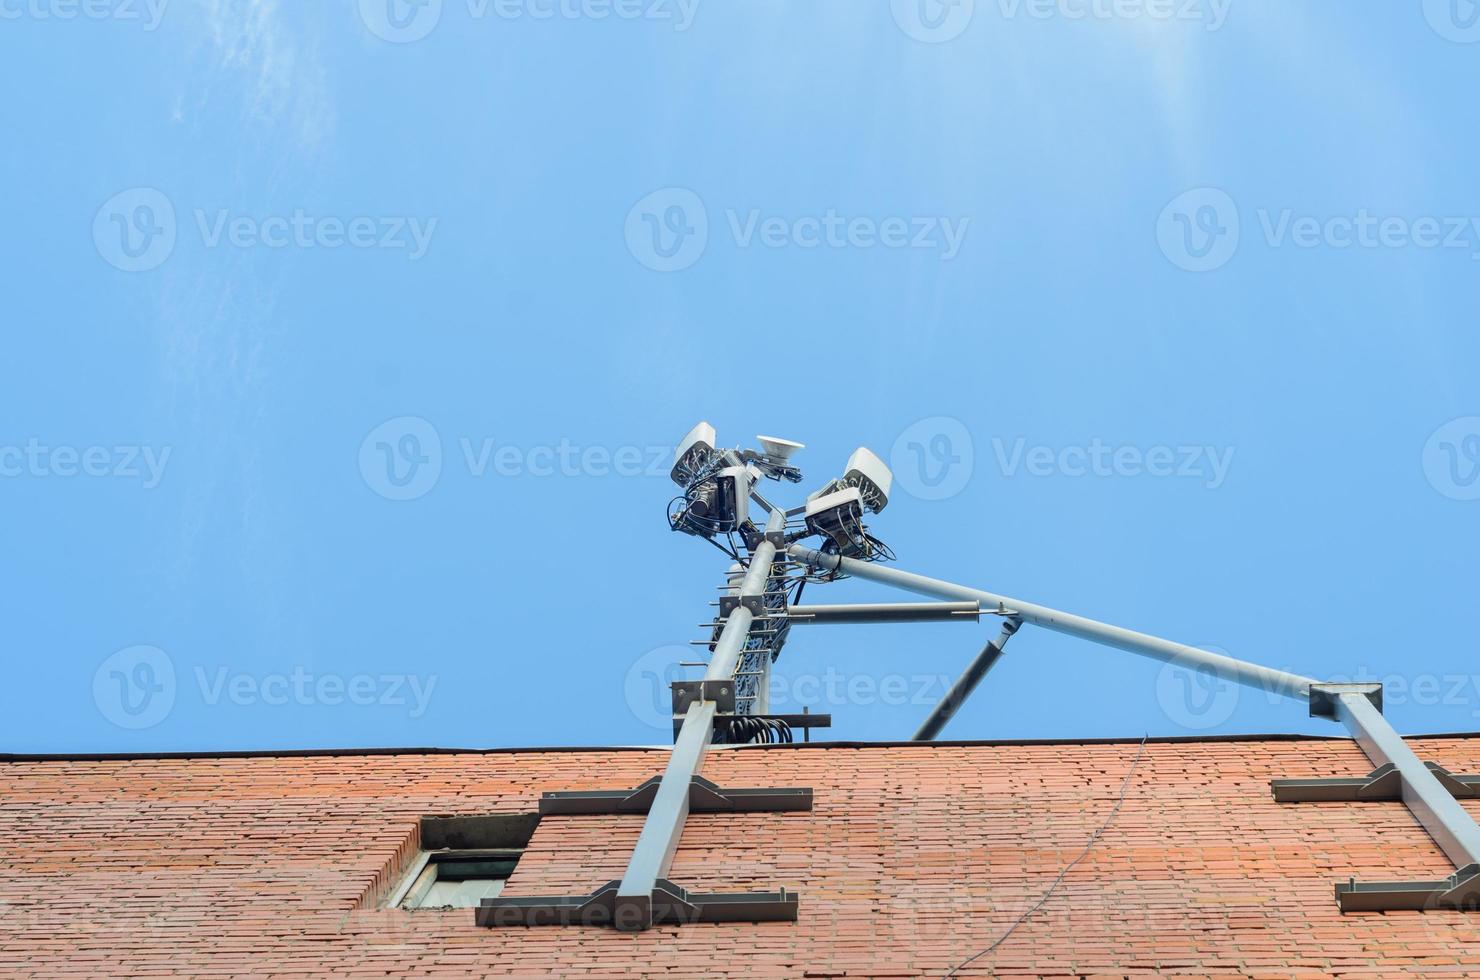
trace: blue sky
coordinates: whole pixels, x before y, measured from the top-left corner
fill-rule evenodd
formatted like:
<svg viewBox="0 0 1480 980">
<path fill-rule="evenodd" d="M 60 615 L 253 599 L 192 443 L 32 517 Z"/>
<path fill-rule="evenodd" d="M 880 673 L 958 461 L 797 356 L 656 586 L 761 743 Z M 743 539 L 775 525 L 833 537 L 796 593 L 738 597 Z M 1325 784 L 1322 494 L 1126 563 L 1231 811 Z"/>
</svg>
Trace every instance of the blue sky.
<svg viewBox="0 0 1480 980">
<path fill-rule="evenodd" d="M 731 445 L 765 432 L 801 440 L 809 487 L 837 474 L 852 447 L 867 443 L 896 466 L 896 498 L 872 523 L 905 567 L 1319 677 L 1385 678 L 1390 716 L 1402 732 L 1480 729 L 1474 589 L 1480 542 L 1480 185 L 1475 182 L 1480 11 L 1461 0 L 1362 5 L 1274 0 L 772 2 L 541 0 L 328 3 L 0 0 L 5 316 L 0 414 L 4 749 L 65 752 L 296 747 L 651 743 L 663 739 L 655 698 L 708 611 L 725 564 L 717 551 L 666 530 L 666 449 L 702 417 Z M 1290 704 L 1027 628 L 946 735 L 984 739 L 1335 730 Z M 838 738 L 904 739 L 992 628 L 942 625 L 821 629 L 797 633 L 777 666 L 783 704 L 833 713 Z M 834 602 L 888 595 L 858 582 L 811 591 Z"/>
</svg>

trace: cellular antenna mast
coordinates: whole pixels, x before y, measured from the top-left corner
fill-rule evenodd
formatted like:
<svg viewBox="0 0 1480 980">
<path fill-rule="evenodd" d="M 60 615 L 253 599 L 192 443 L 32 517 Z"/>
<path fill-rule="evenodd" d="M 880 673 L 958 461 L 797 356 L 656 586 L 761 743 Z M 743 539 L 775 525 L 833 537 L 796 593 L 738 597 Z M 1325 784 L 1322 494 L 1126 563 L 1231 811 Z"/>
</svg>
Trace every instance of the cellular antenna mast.
<svg viewBox="0 0 1480 980">
<path fill-rule="evenodd" d="M 761 435 L 758 449 L 719 449 L 714 427 L 702 421 L 679 444 L 670 476 L 681 490 L 667 508 L 670 529 L 705 540 L 729 557 L 714 618 L 704 624 L 709 658 L 703 679 L 672 684 L 675 743 L 664 772 L 633 789 L 544 793 L 541 815 L 645 814 L 645 822 L 622 878 L 578 896 L 485 899 L 476 914 L 479 925 L 607 925 L 634 932 L 657 924 L 795 920 L 800 903 L 796 892 L 695 893 L 667 879 L 689 813 L 722 814 L 811 810 L 810 788 L 722 788 L 700 775 L 711 745 L 792 741 L 795 728 L 828 727 L 829 715 L 770 715 L 766 697 L 770 672 L 794 625 L 999 620 L 999 628 L 913 737 L 921 742 L 935 738 L 1025 625 L 1038 626 L 1308 703 L 1310 715 L 1342 723 L 1376 767 L 1367 777 L 1274 779 L 1271 789 L 1277 802 L 1401 800 L 1456 867 L 1455 874 L 1438 881 L 1337 882 L 1333 890 L 1342 911 L 1480 908 L 1480 828 L 1456 799 L 1480 797 L 1480 776 L 1459 776 L 1419 759 L 1383 716 L 1381 684 L 1326 683 L 997 594 L 884 566 L 895 556 L 864 524 L 888 505 L 893 473 L 866 447 L 853 452 L 839 478 L 828 480 L 796 506 L 785 510 L 760 492 L 764 481 L 796 484 L 803 478 L 791 460 L 802 444 Z M 851 577 L 879 582 L 934 601 L 901 603 L 801 604 L 804 587 Z"/>
</svg>

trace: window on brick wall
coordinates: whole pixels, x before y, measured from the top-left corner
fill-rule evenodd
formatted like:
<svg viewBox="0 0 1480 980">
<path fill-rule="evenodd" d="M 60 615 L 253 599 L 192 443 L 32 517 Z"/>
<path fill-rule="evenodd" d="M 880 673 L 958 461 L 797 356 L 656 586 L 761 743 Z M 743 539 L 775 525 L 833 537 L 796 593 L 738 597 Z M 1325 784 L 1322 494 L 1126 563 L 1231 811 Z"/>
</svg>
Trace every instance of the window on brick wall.
<svg viewBox="0 0 1480 980">
<path fill-rule="evenodd" d="M 539 823 L 536 813 L 468 817 L 424 817 L 420 825 L 421 849 L 389 901 L 390 906 L 407 909 L 477 908 L 483 899 L 500 895 Z"/>
<path fill-rule="evenodd" d="M 407 909 L 434 908 L 476 908 L 483 898 L 499 895 L 523 852 L 519 850 L 450 850 L 424 853 L 426 860 L 399 904 Z"/>
</svg>

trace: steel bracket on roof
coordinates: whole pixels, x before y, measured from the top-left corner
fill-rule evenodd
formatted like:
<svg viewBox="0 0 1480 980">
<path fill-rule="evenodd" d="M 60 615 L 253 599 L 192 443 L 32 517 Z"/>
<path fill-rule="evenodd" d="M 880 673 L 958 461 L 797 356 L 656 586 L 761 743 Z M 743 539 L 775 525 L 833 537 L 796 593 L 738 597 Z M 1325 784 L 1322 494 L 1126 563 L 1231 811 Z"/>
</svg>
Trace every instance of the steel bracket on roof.
<svg viewBox="0 0 1480 980">
<path fill-rule="evenodd" d="M 1402 775 L 1392 763 L 1379 767 L 1364 777 L 1305 778 L 1275 779 L 1270 782 L 1275 800 L 1282 803 L 1315 802 L 1402 801 Z M 1480 776 L 1456 775 L 1434 762 L 1426 762 L 1426 766 L 1445 789 L 1458 799 L 1480 798 Z"/>
<path fill-rule="evenodd" d="M 810 811 L 813 805 L 812 788 L 723 788 L 697 774 L 691 780 L 689 791 L 689 810 L 693 813 L 789 812 Z M 542 793 L 539 808 L 540 815 L 605 815 L 649 812 L 662 778 L 655 776 L 631 790 L 568 791 Z"/>
<path fill-rule="evenodd" d="M 621 880 L 610 881 L 589 895 L 569 896 L 485 899 L 475 913 L 476 924 L 483 927 L 590 925 L 615 928 L 621 931 L 640 931 L 653 925 L 666 924 L 796 921 L 798 914 L 798 895 L 786 891 L 741 893 L 693 893 L 661 877 L 646 900 L 636 903 L 630 897 L 618 902 Z"/>
<path fill-rule="evenodd" d="M 1345 694 L 1357 694 L 1365 696 L 1380 713 L 1383 709 L 1383 686 L 1379 683 L 1315 683 L 1310 686 L 1309 713 L 1311 717 L 1321 717 L 1335 720 L 1337 716 L 1336 702 L 1339 697 Z"/>
<path fill-rule="evenodd" d="M 1336 898 L 1343 912 L 1368 911 L 1480 910 L 1480 864 L 1471 864 L 1445 879 L 1434 881 L 1382 882 L 1359 882 L 1354 879 L 1334 885 Z"/>
</svg>

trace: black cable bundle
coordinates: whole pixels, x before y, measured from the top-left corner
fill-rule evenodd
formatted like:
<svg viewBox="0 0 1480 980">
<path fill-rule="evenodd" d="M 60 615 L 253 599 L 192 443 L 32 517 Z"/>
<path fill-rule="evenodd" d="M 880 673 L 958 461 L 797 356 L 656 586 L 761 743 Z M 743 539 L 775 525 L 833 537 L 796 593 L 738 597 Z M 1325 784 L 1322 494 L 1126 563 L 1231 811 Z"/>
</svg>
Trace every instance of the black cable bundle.
<svg viewBox="0 0 1480 980">
<path fill-rule="evenodd" d="M 792 731 L 787 723 L 783 719 L 741 715 L 729 717 L 724 740 L 730 744 L 784 744 L 794 742 Z"/>
</svg>

